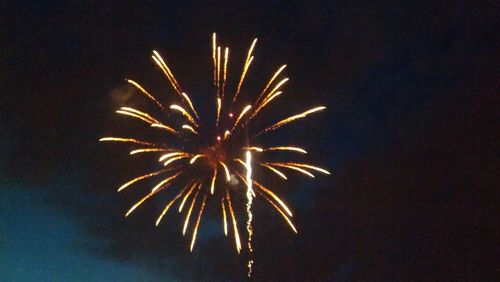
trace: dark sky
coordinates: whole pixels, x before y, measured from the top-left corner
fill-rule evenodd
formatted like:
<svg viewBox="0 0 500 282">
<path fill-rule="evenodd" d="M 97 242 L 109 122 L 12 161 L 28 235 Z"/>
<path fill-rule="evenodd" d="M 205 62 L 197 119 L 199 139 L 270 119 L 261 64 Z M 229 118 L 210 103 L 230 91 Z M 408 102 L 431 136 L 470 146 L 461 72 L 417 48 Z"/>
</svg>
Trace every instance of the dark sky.
<svg viewBox="0 0 500 282">
<path fill-rule="evenodd" d="M 221 235 L 219 218 L 209 214 L 203 221 L 194 254 L 188 252 L 188 240 L 181 235 L 181 220 L 173 215 L 159 228 L 153 227 L 161 199 L 125 220 L 122 215 L 140 194 L 116 194 L 116 187 L 134 175 L 149 170 L 125 158 L 125 148 L 97 142 L 100 137 L 125 129 L 113 112 L 118 107 L 111 94 L 123 88 L 125 78 L 133 78 L 164 94 L 165 102 L 174 95 L 149 57 L 153 48 L 165 55 L 182 85 L 186 85 L 198 105 L 206 105 L 211 69 L 210 36 L 216 30 L 222 43 L 230 47 L 234 72 L 241 65 L 252 38 L 259 37 L 249 84 L 260 87 L 280 64 L 287 63 L 287 74 L 291 79 L 279 110 L 286 115 L 317 104 L 327 105 L 328 111 L 277 133 L 275 141 L 303 144 L 310 152 L 309 157 L 334 173 L 311 180 L 296 176 L 279 190 L 293 209 L 299 233 L 294 235 L 278 215 L 258 199 L 255 205 L 255 281 L 491 281 L 499 279 L 498 168 L 498 83 L 499 79 L 498 6 L 495 1 L 439 3 L 435 1 L 268 1 L 179 1 L 144 1 L 140 4 L 108 4 L 101 1 L 42 1 L 2 2 L 0 25 L 0 281 L 164 281 L 187 280 L 226 281 L 246 280 L 246 256 L 234 253 L 232 242 Z M 240 211 L 240 227 L 245 217 Z"/>
</svg>

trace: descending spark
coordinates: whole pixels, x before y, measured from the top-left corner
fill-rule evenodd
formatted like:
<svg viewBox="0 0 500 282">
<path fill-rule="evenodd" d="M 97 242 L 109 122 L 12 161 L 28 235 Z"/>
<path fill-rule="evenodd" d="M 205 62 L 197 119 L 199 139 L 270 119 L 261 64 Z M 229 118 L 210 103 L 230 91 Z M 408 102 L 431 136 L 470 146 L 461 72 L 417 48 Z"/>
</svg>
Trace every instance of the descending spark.
<svg viewBox="0 0 500 282">
<path fill-rule="evenodd" d="M 161 162 L 166 159 L 170 158 L 174 156 L 183 155 L 188 155 L 184 152 L 180 152 L 176 151 L 178 152 L 173 152 L 162 155 L 158 160 L 160 162 Z"/>
<path fill-rule="evenodd" d="M 224 198 L 222 198 L 221 201 L 222 210 L 223 220 L 223 225 L 224 233 L 227 237 L 227 224 L 226 213 L 224 201 Z"/>
<path fill-rule="evenodd" d="M 184 92 L 182 92 L 182 95 L 187 102 L 190 108 L 198 119 L 199 119 L 199 118 L 198 114 L 193 105 L 188 95 Z"/>
<path fill-rule="evenodd" d="M 285 69 L 287 65 L 285 64 L 286 65 L 282 65 L 275 73 L 264 88 L 262 92 L 259 95 L 255 102 L 258 103 L 264 94 L 270 86 L 272 83 L 281 72 Z"/>
<path fill-rule="evenodd" d="M 247 169 L 246 164 L 243 160 L 239 159 L 235 159 L 233 160 L 239 163 L 244 167 L 246 168 L 244 169 Z"/>
<path fill-rule="evenodd" d="M 203 199 L 202 203 L 197 219 L 196 224 L 194 229 L 191 243 L 190 247 L 190 251 L 192 252 L 196 238 L 198 228 L 201 218 L 205 205 L 206 198 L 206 194 Z"/>
<path fill-rule="evenodd" d="M 213 82 L 214 88 L 216 85 L 216 74 L 217 70 L 216 53 L 216 34 L 214 31 L 212 38 L 212 53 L 214 69 L 213 70 Z"/>
<path fill-rule="evenodd" d="M 226 181 L 228 181 L 229 183 L 230 179 L 230 175 L 229 170 L 227 166 L 224 162 L 220 161 L 218 162 L 223 166 L 225 173 L 226 177 Z"/>
<path fill-rule="evenodd" d="M 223 76 L 222 93 L 221 98 L 223 101 L 224 97 L 225 90 L 226 76 L 227 68 L 229 52 L 229 50 L 226 46 L 225 50 L 224 59 Z"/>
<path fill-rule="evenodd" d="M 184 236 L 187 229 L 189 222 L 190 216 L 192 212 L 192 210 L 195 204 L 198 194 L 200 190 L 200 186 L 197 187 L 199 187 L 194 196 L 185 219 L 183 230 L 183 234 Z"/>
<path fill-rule="evenodd" d="M 197 135 L 198 135 L 198 132 L 192 127 L 188 125 L 184 124 L 183 126 L 182 124 L 182 128 L 187 130 Z"/>
<path fill-rule="evenodd" d="M 161 221 L 163 217 L 167 212 L 172 205 L 181 197 L 184 192 L 189 186 L 189 184 L 188 184 L 167 204 L 160 215 L 157 219 L 155 225 L 158 226 Z"/>
<path fill-rule="evenodd" d="M 175 149 L 158 148 L 144 148 L 142 149 L 138 149 L 130 151 L 129 155 L 133 155 L 141 153 L 150 152 L 156 152 L 171 151 Z"/>
<path fill-rule="evenodd" d="M 257 108 L 252 114 L 250 118 L 251 119 L 257 115 L 263 108 L 275 98 L 283 93 L 281 92 L 283 91 L 278 91 L 265 99 Z"/>
<path fill-rule="evenodd" d="M 185 171 L 182 171 L 175 174 L 174 175 L 167 178 L 158 183 L 155 187 L 152 188 L 152 192 L 154 192 L 158 190 L 166 184 L 174 179 L 182 173 Z"/>
<path fill-rule="evenodd" d="M 165 107 L 153 96 L 140 85 L 136 82 L 132 80 L 128 79 L 126 79 L 127 82 L 133 85 L 138 89 L 147 97 L 151 100 L 160 108 L 165 111 L 166 111 Z"/>
<path fill-rule="evenodd" d="M 161 56 L 157 51 L 153 50 L 153 54 L 152 58 L 162 70 L 174 89 L 175 89 L 178 94 L 178 95 L 182 97 L 182 92 L 179 84 L 173 75 L 171 71 Z"/>
<path fill-rule="evenodd" d="M 191 186 L 191 187 L 185 195 L 182 201 L 180 206 L 179 207 L 179 213 L 181 212 L 186 201 L 187 200 L 194 189 L 199 186 L 199 182 L 194 182 Z"/>
<path fill-rule="evenodd" d="M 282 120 L 269 127 L 262 131 L 258 133 L 255 137 L 260 135 L 263 133 L 271 131 L 276 129 L 295 120 L 299 119 L 304 118 L 309 114 L 326 109 L 326 107 L 322 106 L 308 110 L 300 114 L 295 115 Z"/>
<path fill-rule="evenodd" d="M 127 107 L 121 107 L 120 109 L 123 111 L 134 113 L 150 121 L 150 123 L 160 123 L 160 122 L 152 117 L 148 114 L 144 112 L 137 110 L 133 108 Z"/>
<path fill-rule="evenodd" d="M 265 150 L 260 147 L 244 147 L 241 149 L 245 150 L 249 150 L 253 151 L 262 152 Z"/>
<path fill-rule="evenodd" d="M 155 123 L 154 122 L 140 115 L 123 110 L 117 110 L 116 113 L 121 114 L 128 116 L 134 117 L 143 121 L 149 124 Z"/>
<path fill-rule="evenodd" d="M 215 193 L 214 192 L 214 188 L 217 175 L 217 167 L 214 168 L 214 173 L 212 179 L 210 189 L 211 194 Z"/>
<path fill-rule="evenodd" d="M 217 47 L 217 91 L 216 96 L 219 97 L 220 97 L 220 47 Z"/>
<path fill-rule="evenodd" d="M 301 148 L 289 146 L 278 146 L 274 147 L 271 147 L 264 150 L 267 151 L 274 151 L 278 150 L 283 151 L 294 151 L 299 152 L 305 154 L 307 154 L 307 151 Z"/>
<path fill-rule="evenodd" d="M 263 199 L 264 198 L 278 211 L 287 222 L 291 228 L 295 233 L 298 233 L 297 230 L 291 221 L 287 216 L 279 207 L 263 194 L 261 192 L 260 194 L 263 195 Z"/>
<path fill-rule="evenodd" d="M 298 167 L 302 167 L 307 168 L 321 172 L 325 174 L 331 175 L 330 174 L 330 172 L 324 169 L 319 167 L 306 164 L 298 163 L 288 162 L 290 163 L 285 163 L 291 165 Z"/>
<path fill-rule="evenodd" d="M 235 102 L 237 97 L 240 92 L 241 87 L 248 69 L 251 64 L 253 60 L 252 52 L 257 42 L 257 38 L 255 38 L 248 52 L 246 60 L 244 66 L 243 71 L 240 78 L 237 88 L 236 92 L 233 98 L 233 103 Z"/>
<path fill-rule="evenodd" d="M 242 111 L 236 120 L 232 129 L 231 132 L 233 132 L 236 128 L 239 122 L 244 115 L 251 109 L 251 105 L 247 105 Z"/>
<path fill-rule="evenodd" d="M 292 213 L 285 203 L 276 195 L 270 190 L 265 187 L 261 184 L 254 180 L 253 183 L 254 184 L 262 191 L 272 197 L 286 212 L 289 216 L 293 216 Z"/>
<path fill-rule="evenodd" d="M 185 116 L 194 126 L 198 127 L 198 125 L 191 115 L 183 108 L 181 106 L 174 104 L 170 106 L 170 110 L 171 109 L 181 112 L 183 116 Z"/>
<path fill-rule="evenodd" d="M 119 192 L 123 190 L 129 186 L 141 180 L 155 176 L 168 171 L 170 171 L 166 169 L 162 169 L 164 170 L 161 170 L 143 175 L 135 178 L 127 182 L 121 186 L 119 187 L 117 191 Z"/>
<path fill-rule="evenodd" d="M 282 172 L 275 168 L 269 165 L 262 163 L 259 164 L 269 169 L 278 175 L 282 178 L 286 180 L 287 180 L 287 178 Z"/>
<path fill-rule="evenodd" d="M 131 213 L 139 206 L 145 201 L 158 192 L 163 189 L 162 187 L 162 189 L 158 189 L 154 191 L 152 191 L 135 204 L 133 205 L 125 215 L 126 218 L 130 213 Z"/>
<path fill-rule="evenodd" d="M 178 132 L 174 129 L 170 127 L 163 124 L 158 123 L 155 123 L 151 124 L 151 127 L 164 129 L 165 130 L 171 133 L 178 134 Z"/>
<path fill-rule="evenodd" d="M 241 248 L 241 244 L 239 235 L 236 221 L 233 208 L 231 202 L 230 196 L 228 192 L 226 190 L 226 198 L 228 202 L 228 206 L 230 211 L 231 218 L 232 218 L 235 241 L 237 252 L 240 253 Z"/>
<path fill-rule="evenodd" d="M 222 101 L 221 98 L 217 98 L 217 109 L 216 122 L 216 126 L 218 126 L 220 117 L 220 113 L 222 105 Z"/>
<path fill-rule="evenodd" d="M 204 157 L 206 156 L 202 154 L 198 154 L 196 155 L 190 159 L 189 163 L 192 164 L 199 158 Z"/>
<path fill-rule="evenodd" d="M 266 163 L 264 164 L 270 165 L 283 167 L 298 171 L 302 173 L 311 177 L 312 178 L 314 178 L 314 175 L 308 171 L 299 167 L 285 163 Z"/>
<path fill-rule="evenodd" d="M 186 158 L 187 158 L 191 155 L 187 154 L 189 155 L 182 155 L 174 157 L 171 158 L 166 161 L 165 161 L 163 165 L 166 166 L 170 164 L 175 161 Z"/>
<path fill-rule="evenodd" d="M 247 201 L 246 209 L 247 213 L 247 220 L 248 248 L 250 255 L 253 251 L 252 246 L 252 241 L 253 231 L 252 222 L 253 216 L 251 210 L 253 201 L 254 193 L 252 186 L 252 172 L 251 159 L 251 155 L 250 151 L 246 151 L 246 165 L 247 171 L 246 175 L 247 191 L 246 193 Z M 252 273 L 252 267 L 253 261 L 251 258 L 248 262 L 248 277 L 250 277 Z"/>
<path fill-rule="evenodd" d="M 291 211 L 290 210 L 282 200 L 270 190 L 268 189 L 258 182 L 254 180 L 252 181 L 253 185 L 255 185 L 258 189 L 272 197 L 286 212 L 289 216 L 293 216 Z M 242 176 L 239 172 L 236 172 L 236 174 L 247 186 L 246 178 Z"/>
<path fill-rule="evenodd" d="M 125 142 L 137 144 L 154 146 L 157 144 L 149 142 L 148 142 L 135 139 L 131 138 L 112 137 L 104 137 L 100 139 L 99 140 L 99 141 L 104 142 Z"/>
</svg>

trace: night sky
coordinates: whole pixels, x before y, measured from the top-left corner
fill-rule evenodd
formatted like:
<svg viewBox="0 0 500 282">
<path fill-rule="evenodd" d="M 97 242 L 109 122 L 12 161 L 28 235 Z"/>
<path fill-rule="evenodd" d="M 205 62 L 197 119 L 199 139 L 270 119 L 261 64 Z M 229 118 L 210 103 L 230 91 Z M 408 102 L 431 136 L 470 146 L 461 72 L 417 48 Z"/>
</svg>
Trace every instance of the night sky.
<svg viewBox="0 0 500 282">
<path fill-rule="evenodd" d="M 247 255 L 235 253 L 232 239 L 223 237 L 219 215 L 205 214 L 193 254 L 189 252 L 189 239 L 181 235 L 181 219 L 172 213 L 158 229 L 153 225 L 162 203 L 161 196 L 126 219 L 122 216 L 142 193 L 116 193 L 116 188 L 130 178 L 151 169 L 127 157 L 127 146 L 98 143 L 100 137 L 130 130 L 130 120 L 118 117 L 113 113 L 122 102 L 138 103 L 137 97 L 129 97 L 124 78 L 132 78 L 147 86 L 167 104 L 176 96 L 150 58 L 152 49 L 160 50 L 201 111 L 209 113 L 213 104 L 211 88 L 211 35 L 215 30 L 221 43 L 231 48 L 230 71 L 236 77 L 253 37 L 259 38 L 245 94 L 252 95 L 281 64 L 288 64 L 286 73 L 291 79 L 276 109 L 281 115 L 268 113 L 270 122 L 319 104 L 328 106 L 327 111 L 283 129 L 267 140 L 301 145 L 309 150 L 308 158 L 332 171 L 332 176 L 319 175 L 314 179 L 295 176 L 277 190 L 293 209 L 299 233 L 294 235 L 278 214 L 259 199 L 255 201 L 254 278 L 258 281 L 491 281 L 499 279 L 500 236 L 498 191 L 499 157 L 499 84 L 498 5 L 493 1 L 476 2 L 404 1 L 247 1 L 144 1 L 140 4 L 107 4 L 102 1 L 3 1 L 0 18 L 0 281 L 245 281 Z M 245 234 L 243 206 L 239 206 L 240 233 Z"/>
</svg>

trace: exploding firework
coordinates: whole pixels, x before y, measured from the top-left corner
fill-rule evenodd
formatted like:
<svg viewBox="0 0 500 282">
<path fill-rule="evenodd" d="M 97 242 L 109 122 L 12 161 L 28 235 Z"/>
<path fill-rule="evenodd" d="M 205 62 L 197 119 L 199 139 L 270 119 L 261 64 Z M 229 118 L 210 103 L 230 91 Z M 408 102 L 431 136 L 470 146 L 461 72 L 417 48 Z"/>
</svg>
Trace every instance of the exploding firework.
<svg viewBox="0 0 500 282">
<path fill-rule="evenodd" d="M 252 173 L 252 166 L 258 166 L 284 180 L 288 179 L 285 172 L 298 172 L 313 178 L 315 172 L 330 174 L 327 170 L 307 163 L 264 161 L 266 153 L 274 151 L 289 152 L 293 154 L 307 154 L 306 150 L 298 147 L 280 144 L 263 147 L 251 145 L 258 137 L 314 113 L 324 110 L 325 106 L 317 106 L 305 111 L 280 120 L 261 130 L 249 138 L 249 123 L 266 107 L 279 96 L 283 94 L 282 88 L 289 78 L 277 79 L 287 65 L 281 66 L 269 80 L 253 103 L 245 104 L 237 111 L 237 101 L 248 71 L 254 59 L 253 52 L 257 39 L 253 41 L 245 59 L 243 68 L 234 91 L 226 91 L 228 70 L 229 49 L 218 46 L 215 32 L 212 38 L 212 47 L 214 102 L 215 112 L 212 118 L 202 119 L 189 95 L 184 92 L 169 66 L 157 51 L 153 51 L 152 58 L 172 87 L 176 95 L 177 103 L 167 106 L 161 103 L 140 84 L 130 79 L 126 80 L 159 109 L 164 115 L 156 117 L 147 112 L 129 107 L 121 107 L 115 113 L 135 119 L 148 125 L 150 129 L 160 131 L 166 139 L 158 142 L 128 137 L 103 137 L 99 141 L 108 142 L 125 142 L 135 146 L 129 155 L 157 154 L 159 169 L 134 178 L 119 187 L 118 192 L 123 191 L 140 182 L 150 179 L 157 179 L 151 191 L 130 207 L 124 216 L 128 216 L 150 198 L 163 192 L 169 197 L 164 207 L 156 220 L 156 227 L 175 203 L 179 203 L 178 212 L 186 212 L 182 232 L 185 236 L 191 221 L 193 223 L 190 250 L 194 247 L 198 229 L 205 206 L 210 200 L 220 206 L 223 232 L 228 237 L 228 230 L 232 230 L 237 253 L 242 249 L 234 204 L 232 198 L 235 191 L 246 192 L 247 203 L 246 208 L 247 217 L 248 249 L 252 253 L 252 200 L 256 195 L 261 197 L 276 210 L 296 234 L 297 230 L 291 219 L 293 215 L 289 207 L 271 189 L 256 181 Z M 253 261 L 249 259 L 249 276 Z M 241 181 L 246 185 L 235 186 Z M 252 162 L 252 155 L 256 156 Z M 231 223 L 232 228 L 227 226 Z"/>
</svg>

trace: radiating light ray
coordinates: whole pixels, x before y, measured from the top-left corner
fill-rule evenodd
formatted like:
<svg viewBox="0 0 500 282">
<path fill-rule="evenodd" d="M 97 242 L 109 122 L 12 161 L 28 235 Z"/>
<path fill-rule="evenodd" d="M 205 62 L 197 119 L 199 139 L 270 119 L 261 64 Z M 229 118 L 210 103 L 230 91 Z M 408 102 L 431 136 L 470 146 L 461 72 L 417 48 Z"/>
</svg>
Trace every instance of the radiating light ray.
<svg viewBox="0 0 500 282">
<path fill-rule="evenodd" d="M 233 224 L 233 228 L 235 239 L 236 249 L 239 254 L 241 249 L 241 244 L 239 235 L 236 221 L 234 212 L 229 194 L 226 189 L 226 198 L 228 202 L 228 205 L 231 217 Z"/>
<path fill-rule="evenodd" d="M 214 88 L 216 85 L 216 73 L 217 69 L 216 54 L 216 33 L 214 32 L 212 36 L 212 48 L 213 66 L 214 66 L 213 73 L 213 82 Z"/>
<path fill-rule="evenodd" d="M 169 171 L 168 169 L 164 169 L 157 171 L 140 176 L 137 177 L 132 179 L 121 186 L 116 190 L 119 192 L 123 190 L 133 184 L 141 180 L 149 178 L 160 174 Z"/>
<path fill-rule="evenodd" d="M 260 132 L 255 136 L 254 137 L 261 135 L 263 133 L 267 132 L 272 131 L 284 125 L 294 121 L 298 119 L 304 118 L 309 114 L 320 111 L 327 108 L 321 105 L 320 107 L 316 107 L 312 109 L 306 111 L 300 114 L 295 115 L 282 120 L 276 123 Z"/>
<path fill-rule="evenodd" d="M 185 116 L 188 120 L 192 124 L 197 127 L 198 127 L 198 125 L 194 119 L 185 109 L 178 105 L 174 104 L 173 103 L 170 107 L 170 109 L 171 109 L 181 112 L 183 116 Z"/>
<path fill-rule="evenodd" d="M 191 164 L 195 164 L 193 163 L 199 158 L 206 157 L 206 156 L 202 154 L 198 154 L 196 155 L 190 159 L 189 163 Z"/>
<path fill-rule="evenodd" d="M 219 163 L 223 166 L 225 173 L 226 177 L 226 181 L 228 181 L 229 183 L 230 179 L 230 175 L 229 170 L 227 166 L 223 161 L 219 161 Z"/>
<path fill-rule="evenodd" d="M 254 57 L 252 56 L 245 65 L 240 79 L 236 93 L 234 97 L 233 98 L 233 104 L 235 103 L 236 99 L 238 96 L 240 92 L 241 88 L 242 85 L 249 67 L 250 66 L 252 62 Z"/>
<path fill-rule="evenodd" d="M 152 126 L 150 127 L 163 129 L 171 133 L 178 134 L 178 132 L 174 129 L 170 127 L 160 123 L 154 123 L 150 125 Z"/>
<path fill-rule="evenodd" d="M 289 79 L 290 78 L 285 78 L 279 82 L 266 96 L 261 103 L 259 100 L 259 99 L 254 103 L 257 104 L 260 102 L 259 106 L 258 106 L 254 112 L 251 117 L 255 117 L 262 108 L 263 108 L 271 101 L 276 97 L 282 93 L 281 91 L 278 91 L 282 85 L 286 83 Z"/>
<path fill-rule="evenodd" d="M 274 163 L 265 163 L 265 164 L 274 166 L 278 166 L 287 168 L 298 171 L 302 173 L 311 177 L 312 178 L 314 178 L 314 175 L 308 171 L 299 167 L 292 165 L 291 165 L 284 163 L 278 163 L 272 162 Z"/>
<path fill-rule="evenodd" d="M 159 148 L 141 148 L 143 149 L 138 149 L 130 151 L 129 155 L 133 155 L 141 153 L 150 152 L 158 152 L 171 151 L 176 149 Z"/>
<path fill-rule="evenodd" d="M 242 160 L 237 158 L 236 159 L 232 159 L 235 161 L 239 163 L 246 169 L 248 169 L 246 167 L 246 163 Z"/>
<path fill-rule="evenodd" d="M 148 98 L 153 101 L 156 105 L 164 111 L 166 112 L 166 110 L 164 106 L 153 96 L 141 86 L 141 85 L 134 81 L 129 79 L 125 79 L 127 82 L 133 85 L 138 89 Z"/>
<path fill-rule="evenodd" d="M 222 90 L 221 99 L 224 100 L 225 88 L 226 80 L 226 76 L 228 61 L 229 54 L 229 50 L 226 46 L 225 50 L 224 59 L 223 75 L 223 79 Z"/>
<path fill-rule="evenodd" d="M 260 193 L 263 197 L 265 199 L 279 212 L 286 221 L 292 230 L 296 233 L 298 233 L 297 229 L 296 228 L 292 222 L 287 216 L 279 207 L 263 194 L 261 193 Z"/>
<path fill-rule="evenodd" d="M 258 182 L 254 180 L 253 183 L 256 187 L 257 187 L 263 192 L 267 194 L 273 198 L 285 211 L 291 218 L 293 215 L 291 211 L 288 207 L 278 196 Z"/>
<path fill-rule="evenodd" d="M 246 105 L 236 120 L 232 129 L 231 130 L 232 133 L 236 128 L 242 117 L 251 109 L 251 105 Z"/>
<path fill-rule="evenodd" d="M 217 175 L 217 166 L 215 166 L 213 176 L 211 182 L 210 191 L 213 196 L 214 190 L 214 188 Z"/>
<path fill-rule="evenodd" d="M 174 157 L 171 158 L 166 161 L 165 161 L 163 165 L 166 166 L 167 166 L 173 162 L 179 160 L 190 157 L 189 153 L 188 155 L 182 155 Z"/>
<path fill-rule="evenodd" d="M 192 183 L 190 187 L 191 187 L 185 195 L 178 210 L 179 212 L 179 214 L 182 210 L 186 201 L 189 197 L 193 190 L 201 184 L 197 181 L 193 182 L 195 183 Z"/>
<path fill-rule="evenodd" d="M 220 113 L 222 105 L 222 100 L 219 98 L 215 99 L 217 100 L 217 107 L 216 122 L 216 126 L 218 126 L 220 117 Z"/>
<path fill-rule="evenodd" d="M 294 151 L 299 152 L 305 154 L 307 154 L 307 151 L 303 149 L 298 147 L 288 146 L 278 146 L 274 147 L 266 148 L 265 151 L 277 151 L 275 150 L 284 151 Z"/>
<path fill-rule="evenodd" d="M 190 247 L 190 251 L 192 252 L 195 242 L 197 234 L 198 227 L 200 223 L 201 217 L 205 206 L 206 196 L 206 194 L 203 199 L 202 203 L 197 219 L 196 224 L 194 229 L 191 243 Z"/>
<path fill-rule="evenodd" d="M 217 47 L 217 89 L 216 96 L 219 97 L 220 97 L 220 54 L 220 47 L 221 46 Z"/>
<path fill-rule="evenodd" d="M 281 92 L 283 91 L 278 91 L 282 85 L 286 83 L 289 79 L 290 78 L 285 78 L 279 82 L 273 89 L 271 92 L 269 92 L 263 100 L 255 110 L 253 114 L 252 113 L 251 118 L 255 117 L 260 111 L 262 109 L 270 102 L 276 97 L 283 93 Z M 257 100 L 255 103 L 256 104 L 257 104 L 261 101 Z"/>
<path fill-rule="evenodd" d="M 231 134 L 229 130 L 227 130 L 224 132 L 224 136 L 223 140 L 227 139 L 230 135 Z"/>
<path fill-rule="evenodd" d="M 266 98 L 257 108 L 252 114 L 250 118 L 251 119 L 255 117 L 265 106 L 275 98 L 283 93 L 281 92 L 283 91 L 278 91 L 272 95 L 271 96 Z"/>
<path fill-rule="evenodd" d="M 184 124 L 183 126 L 182 124 L 182 128 L 187 130 L 193 133 L 194 134 L 198 135 L 198 132 L 192 127 L 188 125 Z"/>
<path fill-rule="evenodd" d="M 162 57 L 157 51 L 153 50 L 153 55 L 152 57 L 157 64 L 162 70 L 167 78 L 170 82 L 172 86 L 176 91 L 181 98 L 182 98 L 182 94 L 181 88 L 179 84 L 173 75 L 171 71 L 165 62 Z"/>
<path fill-rule="evenodd" d="M 182 196 L 184 192 L 189 186 L 189 184 L 188 184 L 166 205 L 162 212 L 157 219 L 155 223 L 155 226 L 158 226 L 164 216 L 168 211 L 173 204 Z"/>
<path fill-rule="evenodd" d="M 233 98 L 233 103 L 235 102 L 237 97 L 239 94 L 245 77 L 249 67 L 251 64 L 253 60 L 252 52 L 257 42 L 257 38 L 255 38 L 252 43 L 251 47 L 249 49 L 245 62 L 242 74 L 241 74 L 239 82 L 237 88 L 236 92 Z"/>
<path fill-rule="evenodd" d="M 192 103 L 188 95 L 186 94 L 188 93 L 182 92 L 182 95 L 187 102 L 190 108 L 194 114 L 197 118 L 198 119 L 200 119 L 196 110 L 195 109 L 195 108 Z"/>
<path fill-rule="evenodd" d="M 262 152 L 265 150 L 260 147 L 256 147 L 252 146 L 253 147 L 242 147 L 243 150 L 249 150 L 258 152 Z"/>
<path fill-rule="evenodd" d="M 155 194 L 163 189 L 162 187 L 162 189 L 158 189 L 154 191 L 152 191 L 136 203 L 131 207 L 125 215 L 126 218 L 129 214 L 130 214 L 139 206 L 145 201 Z"/>
<path fill-rule="evenodd" d="M 197 197 L 199 193 L 200 189 L 201 186 L 197 186 L 199 187 L 194 196 L 190 206 L 184 223 L 183 231 L 182 235 L 183 234 L 184 236 L 187 229 L 189 222 L 190 216 L 192 212 L 192 210 L 195 204 Z"/>
<path fill-rule="evenodd" d="M 184 172 L 186 170 L 183 170 L 161 181 L 156 185 L 153 187 L 151 192 L 155 192 L 156 191 L 166 184 L 173 180 L 178 176 Z"/>
<path fill-rule="evenodd" d="M 275 168 L 269 165 L 262 163 L 260 163 L 260 165 L 265 167 L 272 171 L 279 176 L 284 179 L 287 180 L 287 177 L 282 172 Z"/>
<path fill-rule="evenodd" d="M 224 201 L 224 198 L 221 198 L 222 215 L 223 219 L 223 228 L 225 236 L 227 236 L 227 219 Z"/>
<path fill-rule="evenodd" d="M 174 151 L 176 152 L 171 152 L 163 155 L 157 160 L 160 162 L 161 162 L 166 159 L 174 156 L 183 155 L 187 155 L 187 153 L 178 151 Z"/>
<path fill-rule="evenodd" d="M 325 169 L 315 166 L 301 163 L 289 162 L 285 163 L 293 166 L 306 168 L 318 171 L 323 173 L 326 174 L 330 175 L 331 173 Z"/>
<path fill-rule="evenodd" d="M 132 117 L 139 119 L 149 124 L 150 124 L 154 123 L 152 121 L 137 114 L 122 110 L 118 110 L 114 112 L 116 113 Z"/>
<path fill-rule="evenodd" d="M 266 85 L 263 90 L 259 95 L 255 102 L 255 104 L 259 103 L 261 98 L 262 98 L 264 94 L 270 86 L 272 83 L 281 72 L 285 69 L 287 65 L 285 64 L 286 65 L 282 65 L 274 74 Z"/>
<path fill-rule="evenodd" d="M 253 181 L 253 185 L 255 185 L 261 191 L 267 194 L 273 198 L 286 212 L 288 215 L 292 217 L 293 215 L 291 211 L 287 206 L 278 196 L 258 182 L 254 180 Z M 235 173 L 247 186 L 246 178 L 236 171 Z M 255 190 L 253 191 L 259 191 L 257 190 L 253 189 Z"/>
<path fill-rule="evenodd" d="M 113 137 L 102 137 L 104 138 L 100 138 L 99 141 L 104 142 L 122 142 L 138 144 L 144 145 L 155 146 L 156 144 L 154 143 L 143 141 L 131 138 Z"/>
<path fill-rule="evenodd" d="M 150 123 L 160 123 L 159 121 L 149 115 L 149 114 L 138 110 L 130 107 L 121 107 L 120 109 L 124 111 L 131 112 L 141 116 L 152 122 Z"/>
</svg>

